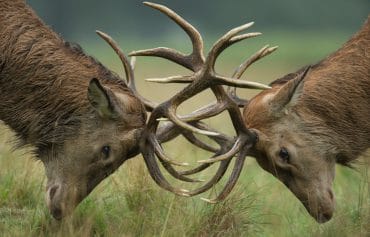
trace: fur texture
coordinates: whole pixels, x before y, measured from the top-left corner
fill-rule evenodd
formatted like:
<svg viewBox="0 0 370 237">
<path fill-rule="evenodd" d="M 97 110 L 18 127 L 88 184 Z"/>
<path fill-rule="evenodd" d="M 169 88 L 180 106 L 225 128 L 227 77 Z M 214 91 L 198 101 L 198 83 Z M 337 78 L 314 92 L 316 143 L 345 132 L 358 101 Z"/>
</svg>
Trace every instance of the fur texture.
<svg viewBox="0 0 370 237">
<path fill-rule="evenodd" d="M 66 42 L 44 24 L 26 4 L 23 0 L 0 0 L 0 119 L 16 132 L 21 145 L 30 145 L 35 147 L 35 152 L 45 166 L 45 172 L 48 179 L 46 196 L 47 204 L 52 215 L 57 219 L 69 214 L 101 181 L 115 171 L 124 161 L 138 153 L 139 140 L 146 121 L 146 113 L 143 105 L 121 79 L 94 59 L 84 54 L 78 45 Z"/>
<path fill-rule="evenodd" d="M 140 107 L 140 103 L 135 98 L 123 81 L 93 58 L 85 55 L 79 46 L 64 41 L 55 33 L 43 24 L 30 8 L 25 5 L 24 1 L 18 0 L 11 1 L 1 0 L 0 5 L 0 34 L 1 38 L 0 45 L 0 118 L 15 131 L 23 144 L 31 144 L 37 147 L 37 154 L 42 153 L 52 145 L 57 146 L 63 143 L 65 139 L 78 133 L 80 125 L 86 116 L 93 113 L 86 93 L 89 82 L 92 78 L 98 78 L 105 85 L 121 91 L 132 97 L 133 107 Z M 135 113 L 135 108 L 131 109 Z M 144 118 L 140 118 L 141 123 Z M 141 113 L 137 114 L 142 117 Z"/>
<path fill-rule="evenodd" d="M 361 30 L 356 34 L 338 50 L 312 67 L 306 76 L 302 79 L 303 68 L 294 73 L 289 74 L 271 83 L 272 88 L 262 92 L 252 99 L 244 110 L 244 117 L 246 125 L 251 129 L 255 130 L 259 137 L 252 154 L 263 168 L 274 175 L 286 185 L 301 201 L 309 212 L 317 221 L 322 222 L 329 220 L 333 214 L 334 206 L 334 196 L 332 190 L 332 184 L 335 172 L 335 163 L 343 164 L 348 166 L 370 147 L 370 15 Z"/>
</svg>

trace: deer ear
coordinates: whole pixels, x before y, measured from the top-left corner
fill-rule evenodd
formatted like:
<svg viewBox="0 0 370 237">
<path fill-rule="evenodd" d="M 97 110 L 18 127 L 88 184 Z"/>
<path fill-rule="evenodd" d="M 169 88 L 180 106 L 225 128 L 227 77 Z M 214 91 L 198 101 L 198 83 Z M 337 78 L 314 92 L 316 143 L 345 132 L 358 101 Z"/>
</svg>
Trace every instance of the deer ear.
<svg viewBox="0 0 370 237">
<path fill-rule="evenodd" d="M 271 104 L 273 112 L 279 112 L 283 109 L 289 104 L 294 104 L 294 103 L 300 95 L 302 93 L 304 82 L 303 78 L 304 79 L 308 72 L 310 68 L 310 66 L 308 66 L 304 71 L 304 72 L 298 75 L 293 79 L 284 84 L 275 95 L 271 101 Z"/>
<path fill-rule="evenodd" d="M 114 94 L 108 89 L 103 87 L 98 80 L 99 79 L 93 78 L 90 82 L 88 88 L 88 98 L 90 103 L 97 112 L 102 118 L 113 119 L 117 117 L 118 117 L 118 110 L 116 104 L 115 106 L 116 99 Z"/>
</svg>

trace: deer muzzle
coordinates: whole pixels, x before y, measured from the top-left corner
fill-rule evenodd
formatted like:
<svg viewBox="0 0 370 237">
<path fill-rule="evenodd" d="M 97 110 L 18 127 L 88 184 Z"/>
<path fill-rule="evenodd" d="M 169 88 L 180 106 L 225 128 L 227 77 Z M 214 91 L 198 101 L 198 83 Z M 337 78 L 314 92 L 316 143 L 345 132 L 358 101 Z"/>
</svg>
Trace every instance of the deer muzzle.
<svg viewBox="0 0 370 237">
<path fill-rule="evenodd" d="M 78 204 L 80 199 L 78 193 L 76 189 L 67 185 L 63 185 L 58 183 L 55 183 L 47 186 L 46 197 L 46 202 L 49 209 L 50 213 L 56 220 L 60 220 L 64 217 L 69 215 L 74 209 Z"/>
</svg>

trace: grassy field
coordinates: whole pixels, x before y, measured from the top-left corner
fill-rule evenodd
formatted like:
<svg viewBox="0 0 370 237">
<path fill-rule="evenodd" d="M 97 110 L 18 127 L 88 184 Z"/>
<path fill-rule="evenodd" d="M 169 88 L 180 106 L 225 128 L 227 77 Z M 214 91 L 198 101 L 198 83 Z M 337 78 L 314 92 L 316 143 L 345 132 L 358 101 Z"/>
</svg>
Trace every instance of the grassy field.
<svg viewBox="0 0 370 237">
<path fill-rule="evenodd" d="M 0 236 L 228 236 L 370 236 L 370 175 L 368 170 L 369 164 L 363 159 L 356 165 L 357 169 L 353 170 L 338 166 L 334 187 L 337 201 L 336 211 L 332 220 L 326 224 L 318 225 L 308 214 L 296 198 L 278 181 L 260 168 L 252 158 L 247 161 L 237 186 L 227 200 L 215 205 L 203 202 L 198 198 L 212 196 L 221 189 L 222 182 L 209 192 L 198 197 L 188 198 L 178 197 L 157 187 L 149 176 L 141 156 L 128 161 L 116 172 L 99 185 L 79 206 L 71 217 L 61 222 L 53 220 L 49 214 L 44 201 L 45 178 L 42 163 L 34 160 L 26 149 L 13 151 L 11 144 L 13 133 L 0 123 Z M 341 45 L 349 35 L 341 34 L 332 34 L 322 38 L 320 34 L 313 35 L 307 34 L 273 34 L 270 41 L 280 46 L 279 52 L 252 68 L 245 77 L 258 81 L 266 82 L 283 75 L 309 63 L 314 63 Z M 181 87 L 171 85 L 161 86 L 143 83 L 143 78 L 185 73 L 183 69 L 157 59 L 138 60 L 137 73 L 139 90 L 150 99 L 161 101 L 178 91 Z M 244 43 L 227 51 L 218 64 L 217 69 L 228 76 L 243 58 L 265 42 L 261 43 Z M 205 158 L 208 154 L 192 147 L 180 138 L 165 147 L 176 159 L 194 162 Z M 107 65 L 117 72 L 121 71 L 119 62 L 110 50 L 101 46 L 88 45 L 87 51 L 92 52 Z M 212 100 L 208 93 L 203 93 L 183 106 L 182 111 L 187 111 Z M 231 132 L 230 122 L 225 122 L 226 116 L 222 116 L 208 122 L 216 127 L 222 127 L 224 131 Z M 214 168 L 197 176 L 203 179 L 209 178 Z M 139 47 L 151 47 L 159 44 L 144 41 Z M 129 41 L 124 49 L 132 50 L 138 47 Z M 255 92 L 241 91 L 242 97 L 251 97 Z M 172 46 L 179 45 L 178 41 L 172 41 Z"/>
</svg>

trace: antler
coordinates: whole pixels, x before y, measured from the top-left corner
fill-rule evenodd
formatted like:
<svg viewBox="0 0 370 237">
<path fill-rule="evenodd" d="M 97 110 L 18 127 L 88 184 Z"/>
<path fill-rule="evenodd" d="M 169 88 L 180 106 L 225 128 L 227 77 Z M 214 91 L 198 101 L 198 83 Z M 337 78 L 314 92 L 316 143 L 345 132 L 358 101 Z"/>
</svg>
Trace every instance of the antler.
<svg viewBox="0 0 370 237">
<path fill-rule="evenodd" d="M 247 60 L 237 69 L 232 78 L 222 76 L 217 74 L 214 69 L 215 62 L 220 54 L 228 47 L 242 40 L 260 35 L 261 33 L 254 33 L 238 34 L 252 26 L 253 22 L 237 27 L 228 32 L 215 43 L 205 58 L 203 52 L 203 41 L 199 32 L 190 24 L 170 9 L 162 5 L 146 2 L 144 4 L 160 11 L 177 23 L 187 34 L 192 41 L 193 49 L 189 56 L 172 49 L 162 47 L 132 52 L 129 56 L 153 56 L 165 58 L 193 71 L 191 76 L 174 76 L 158 79 L 148 79 L 148 81 L 164 83 L 191 83 L 181 91 L 165 102 L 159 105 L 153 110 L 148 123 L 141 146 L 146 163 L 155 182 L 162 187 L 181 195 L 192 196 L 208 190 L 222 178 L 232 158 L 237 154 L 235 165 L 230 178 L 220 195 L 215 199 L 207 201 L 214 202 L 224 199 L 235 184 L 239 176 L 248 150 L 255 142 L 255 135 L 245 127 L 239 108 L 238 101 L 224 90 L 223 85 L 256 89 L 265 89 L 269 87 L 259 83 L 247 81 L 238 80 L 247 68 L 259 59 L 273 52 L 277 48 L 266 46 Z M 178 126 L 193 133 L 199 133 L 213 138 L 217 142 L 223 139 L 220 150 L 210 159 L 198 161 L 204 164 L 192 170 L 179 173 L 186 175 L 196 173 L 204 169 L 214 162 L 221 161 L 219 168 L 215 175 L 208 183 L 193 191 L 177 190 L 170 185 L 163 176 L 155 160 L 155 155 L 163 151 L 155 135 L 158 129 L 159 121 L 166 117 Z M 231 139 L 199 124 L 191 125 L 200 120 L 214 116 L 227 109 L 237 134 L 236 139 Z M 212 90 L 216 97 L 217 101 L 189 115 L 181 117 L 176 115 L 176 109 L 183 102 L 208 88 Z"/>
<path fill-rule="evenodd" d="M 137 91 L 135 81 L 134 74 L 134 70 L 135 58 L 133 57 L 131 63 L 122 51 L 115 40 L 107 34 L 103 32 L 97 30 L 96 33 L 109 44 L 119 57 L 123 65 L 126 78 L 126 82 L 127 86 L 131 89 L 135 96 L 141 100 L 145 106 L 145 108 L 149 111 L 151 111 L 158 105 L 153 102 L 150 101 L 145 98 Z"/>
<path fill-rule="evenodd" d="M 158 140 L 153 140 L 154 145 L 156 148 L 155 152 L 159 159 L 162 164 L 165 168 L 171 175 L 177 179 L 188 182 L 198 182 L 201 180 L 196 180 L 183 176 L 186 175 L 193 174 L 202 170 L 203 170 L 209 166 L 208 164 L 201 165 L 194 169 L 186 171 L 181 172 L 177 172 L 171 165 L 176 165 L 185 166 L 189 164 L 175 161 L 169 158 L 160 148 L 160 144 L 167 141 L 171 140 L 181 134 L 189 141 L 194 144 L 203 149 L 214 152 L 219 149 L 212 147 L 198 139 L 191 133 L 185 130 L 180 128 L 172 123 L 168 123 L 158 128 L 158 132 L 157 134 Z M 151 111 L 158 105 L 141 96 L 136 89 L 135 83 L 135 79 L 133 71 L 134 67 L 135 57 L 132 58 L 131 63 L 127 58 L 118 45 L 109 35 L 100 31 L 96 31 L 99 36 L 103 39 L 110 45 L 120 58 L 123 65 L 126 78 L 126 83 L 133 92 L 144 104 L 147 110 L 147 111 Z M 210 138 L 217 142 L 220 146 L 221 141 L 226 141 L 228 138 L 224 135 L 220 135 Z M 202 124 L 203 128 L 207 125 Z M 200 124 L 196 126 L 201 126 Z"/>
</svg>

